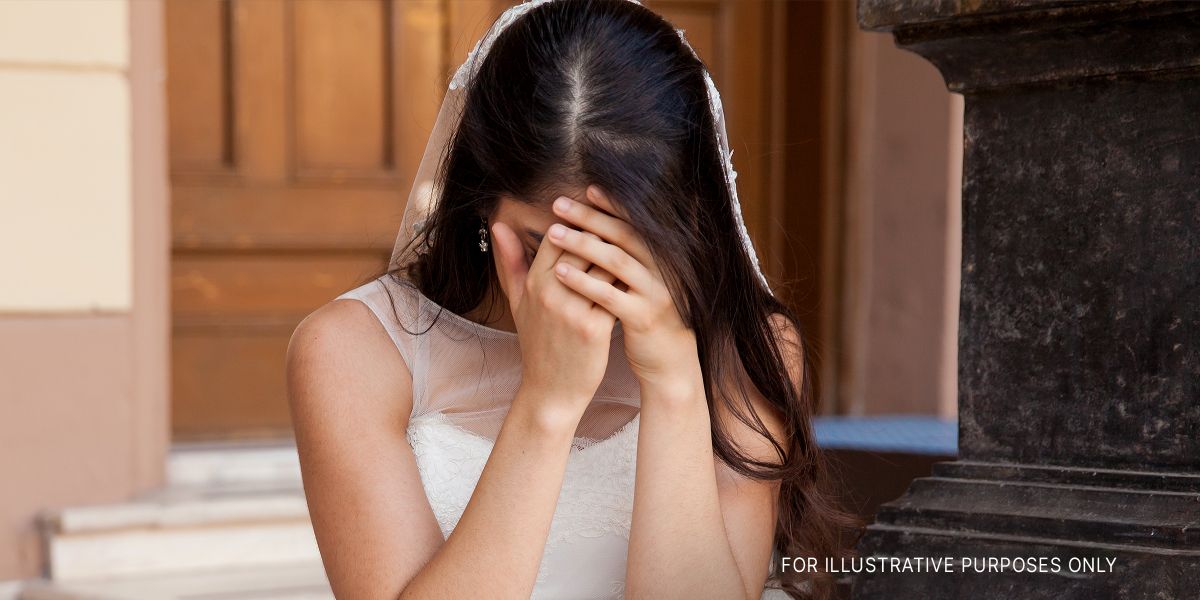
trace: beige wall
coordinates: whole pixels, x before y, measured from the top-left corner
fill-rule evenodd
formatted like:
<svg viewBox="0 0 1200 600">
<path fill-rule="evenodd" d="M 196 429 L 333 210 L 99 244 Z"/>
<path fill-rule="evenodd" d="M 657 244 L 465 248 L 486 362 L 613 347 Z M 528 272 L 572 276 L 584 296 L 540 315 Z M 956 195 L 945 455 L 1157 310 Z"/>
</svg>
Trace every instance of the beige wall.
<svg viewBox="0 0 1200 600">
<path fill-rule="evenodd" d="M 128 5 L 122 0 L 7 0 L 0 3 L 0 109 L 0 211 L 15 218 L 0 219 L 0 311 L 28 311 L 129 310 L 132 296 L 131 242 L 130 98 L 127 78 L 129 37 Z"/>
<path fill-rule="evenodd" d="M 43 564 L 36 515 L 42 509 L 122 499 L 161 481 L 166 448 L 167 272 L 167 202 L 164 158 L 161 45 L 161 7 L 157 0 L 6 0 L 0 3 L 0 209 L 5 217 L 0 220 L 0 487 L 0 580 L 40 576 Z"/>
<path fill-rule="evenodd" d="M 954 417 L 957 413 L 957 344 L 961 147 L 961 100 L 948 92 L 937 69 L 914 54 L 896 48 L 890 34 L 860 32 L 856 27 L 850 39 L 848 78 L 846 297 L 845 326 L 849 350 L 840 380 L 841 409 L 848 414 L 917 413 Z"/>
</svg>

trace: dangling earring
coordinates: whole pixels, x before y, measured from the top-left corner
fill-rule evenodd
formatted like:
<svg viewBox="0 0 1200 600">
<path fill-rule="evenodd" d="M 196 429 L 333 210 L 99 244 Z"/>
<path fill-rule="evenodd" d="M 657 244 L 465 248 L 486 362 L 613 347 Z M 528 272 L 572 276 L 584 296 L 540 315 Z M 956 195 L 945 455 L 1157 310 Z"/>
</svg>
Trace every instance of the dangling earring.
<svg viewBox="0 0 1200 600">
<path fill-rule="evenodd" d="M 487 238 L 486 220 L 481 217 L 481 223 L 479 231 L 480 238 L 479 243 L 480 251 L 486 253 L 489 249 L 489 244 Z"/>
</svg>

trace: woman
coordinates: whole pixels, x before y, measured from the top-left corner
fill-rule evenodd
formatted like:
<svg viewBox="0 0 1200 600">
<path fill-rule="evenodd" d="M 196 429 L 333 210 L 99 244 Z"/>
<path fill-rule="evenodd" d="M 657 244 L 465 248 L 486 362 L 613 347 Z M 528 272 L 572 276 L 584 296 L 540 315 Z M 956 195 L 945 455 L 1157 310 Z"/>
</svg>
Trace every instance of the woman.
<svg viewBox="0 0 1200 600">
<path fill-rule="evenodd" d="M 823 493 L 824 464 L 810 429 L 812 394 L 807 355 L 794 314 L 771 294 L 742 223 L 719 95 L 682 33 L 634 0 L 536 0 L 513 7 L 498 19 L 452 80 L 409 200 L 390 270 L 312 313 L 294 333 L 288 355 L 289 397 L 314 529 L 332 587 L 339 598 L 760 598 L 768 581 L 797 595 L 827 595 L 832 582 L 820 573 L 777 572 L 780 557 L 841 555 L 844 529 L 855 524 Z"/>
</svg>

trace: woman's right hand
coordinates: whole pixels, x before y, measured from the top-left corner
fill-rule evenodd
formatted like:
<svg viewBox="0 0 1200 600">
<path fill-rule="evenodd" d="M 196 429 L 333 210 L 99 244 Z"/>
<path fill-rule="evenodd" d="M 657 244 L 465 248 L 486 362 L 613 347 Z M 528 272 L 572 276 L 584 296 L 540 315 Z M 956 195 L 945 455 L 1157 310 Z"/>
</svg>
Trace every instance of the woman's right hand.
<svg viewBox="0 0 1200 600">
<path fill-rule="evenodd" d="M 583 259 L 560 248 L 544 237 L 531 264 L 527 260 L 522 244 L 514 231 L 503 222 L 496 222 L 491 228 L 499 278 L 514 319 L 522 355 L 522 392 L 514 401 L 514 407 L 520 398 L 537 398 L 538 406 L 525 406 L 550 421 L 576 424 L 594 395 L 606 371 L 615 317 L 607 310 L 563 284 L 553 271 L 557 263 L 564 262 L 586 271 L 592 266 Z M 597 267 L 595 276 L 612 278 Z"/>
</svg>

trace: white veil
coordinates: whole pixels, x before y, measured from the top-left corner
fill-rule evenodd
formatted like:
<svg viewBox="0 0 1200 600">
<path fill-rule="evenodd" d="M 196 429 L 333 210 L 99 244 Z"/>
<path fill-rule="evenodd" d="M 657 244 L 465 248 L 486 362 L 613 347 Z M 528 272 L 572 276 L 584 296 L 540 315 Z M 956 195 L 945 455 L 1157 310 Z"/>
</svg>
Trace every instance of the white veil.
<svg viewBox="0 0 1200 600">
<path fill-rule="evenodd" d="M 438 413 L 460 427 L 485 438 L 494 440 L 520 383 L 521 363 L 515 334 L 486 327 L 440 307 L 414 290 L 401 291 L 402 299 L 390 298 L 390 303 L 404 315 L 402 329 L 389 326 L 389 331 L 413 372 L 413 418 Z M 441 199 L 438 169 L 459 124 L 467 92 L 493 43 L 507 27 L 538 5 L 561 0 L 528 0 L 506 10 L 469 53 L 466 61 L 459 67 L 450 82 L 412 186 L 391 257 L 391 267 L 399 268 L 420 252 L 420 227 Z M 632 423 L 640 410 L 640 390 L 624 355 L 623 333 L 618 320 L 611 346 L 608 370 L 591 404 L 583 415 L 576 433 L 577 445 L 586 445 L 608 438 Z M 744 244 L 760 280 L 769 289 L 744 224 L 738 200 L 722 104 L 715 85 L 705 69 L 709 99 L 736 221 Z M 689 49 L 683 30 L 675 30 Z M 384 277 L 385 285 L 394 278 Z"/>
</svg>

